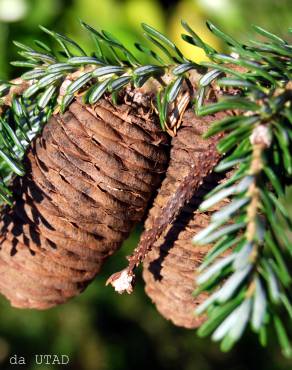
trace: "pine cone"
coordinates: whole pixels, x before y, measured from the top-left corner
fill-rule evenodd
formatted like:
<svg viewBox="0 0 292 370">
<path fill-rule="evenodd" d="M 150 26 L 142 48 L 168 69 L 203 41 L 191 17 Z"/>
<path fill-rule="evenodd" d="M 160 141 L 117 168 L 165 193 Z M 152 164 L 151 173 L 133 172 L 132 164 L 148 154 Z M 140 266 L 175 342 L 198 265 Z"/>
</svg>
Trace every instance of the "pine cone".
<svg viewBox="0 0 292 370">
<path fill-rule="evenodd" d="M 198 327 L 205 318 L 194 316 L 195 307 L 206 298 L 206 294 L 202 294 L 195 299 L 192 294 L 195 287 L 195 279 L 196 271 L 211 246 L 193 246 L 192 241 L 193 236 L 208 225 L 213 211 L 218 210 L 217 206 L 209 212 L 199 213 L 198 208 L 204 196 L 220 182 L 224 176 L 214 173 L 201 178 L 199 187 L 190 201 L 185 205 L 176 219 L 165 231 L 153 246 L 144 261 L 143 274 L 146 292 L 155 304 L 159 312 L 167 319 L 171 320 L 175 325 L 190 328 Z M 206 132 L 212 121 L 222 118 L 221 114 L 197 119 L 192 111 L 187 111 L 182 122 L 182 126 L 172 141 L 171 158 L 168 170 L 145 224 L 146 231 L 153 227 L 155 217 L 160 214 L 161 210 L 178 187 L 184 177 L 188 175 L 190 164 L 195 163 L 195 171 L 200 169 L 202 165 L 198 159 L 199 155 L 211 147 L 215 150 L 217 139 L 204 139 L 200 136 Z"/>
<path fill-rule="evenodd" d="M 125 104 L 114 106 L 106 99 L 102 99 L 93 107 L 83 105 L 78 101 L 74 101 L 64 115 L 58 114 L 52 117 L 46 125 L 41 135 L 34 140 L 25 159 L 26 175 L 15 180 L 13 186 L 15 201 L 13 207 L 4 209 L 1 222 L 0 278 L 0 290 L 11 302 L 14 307 L 45 309 L 64 302 L 80 293 L 97 274 L 106 258 L 116 251 L 128 235 L 134 224 L 141 221 L 150 198 L 159 185 L 167 164 L 166 137 L 161 131 L 157 123 L 156 116 L 144 107 L 131 108 Z"/>
</svg>

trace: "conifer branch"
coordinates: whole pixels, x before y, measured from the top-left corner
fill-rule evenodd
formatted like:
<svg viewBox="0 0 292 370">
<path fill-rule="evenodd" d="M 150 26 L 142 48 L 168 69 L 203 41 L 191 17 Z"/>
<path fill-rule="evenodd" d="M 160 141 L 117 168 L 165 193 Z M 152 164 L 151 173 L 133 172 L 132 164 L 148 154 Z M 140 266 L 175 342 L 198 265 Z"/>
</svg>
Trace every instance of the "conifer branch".
<svg viewBox="0 0 292 370">
<path fill-rule="evenodd" d="M 0 88 L 2 107 L 0 114 L 1 132 L 0 139 L 1 175 L 0 196 L 8 204 L 13 200 L 9 185 L 12 176 L 25 174 L 21 162 L 29 143 L 56 109 L 64 112 L 74 98 L 81 95 L 85 103 L 94 104 L 105 94 L 110 94 L 113 100 L 117 102 L 119 92 L 129 86 L 140 90 L 140 94 L 150 90 L 156 98 L 153 104 L 158 113 L 162 129 L 174 135 L 179 126 L 181 116 L 190 100 L 198 116 L 208 115 L 218 112 L 237 112 L 232 116 L 228 116 L 212 125 L 206 136 L 218 135 L 223 137 L 217 145 L 218 152 L 224 157 L 215 169 L 221 171 L 234 168 L 233 175 L 209 194 L 201 206 L 202 211 L 228 197 L 231 202 L 213 215 L 210 225 L 194 238 L 196 244 L 216 243 L 202 265 L 197 279 L 198 287 L 196 294 L 206 290 L 212 294 L 198 309 L 197 315 L 207 311 L 208 319 L 199 330 L 200 335 L 211 335 L 214 340 L 221 341 L 223 350 L 231 348 L 239 339 L 249 323 L 264 345 L 267 325 L 273 322 L 283 353 L 289 356 L 292 352 L 287 333 L 281 318 L 282 312 L 286 310 L 291 319 L 291 276 L 287 264 L 292 258 L 292 244 L 285 233 L 285 227 L 291 227 L 291 219 L 282 200 L 285 192 L 285 186 L 291 184 L 292 166 L 291 144 L 292 138 L 291 84 L 292 46 L 282 39 L 259 27 L 253 28 L 265 41 L 251 40 L 248 45 L 241 44 L 209 22 L 209 29 L 229 46 L 231 54 L 220 54 L 198 36 L 186 23 L 182 23 L 186 33 L 181 36 L 187 42 L 204 50 L 210 61 L 199 64 L 185 57 L 175 44 L 164 35 L 150 26 L 142 24 L 146 38 L 160 50 L 160 54 L 140 44 L 135 44 L 138 50 L 152 59 L 146 66 L 117 39 L 106 31 L 98 31 L 82 22 L 83 26 L 95 40 L 97 50 L 89 56 L 73 39 L 42 27 L 61 47 L 61 52 L 53 52 L 48 45 L 37 43 L 43 50 L 16 43 L 24 60 L 12 63 L 17 66 L 30 68 L 28 72 L 24 73 L 16 86 L 8 82 L 2 82 Z M 130 268 L 126 272 L 114 277 L 118 282 L 118 290 L 132 290 L 133 270 L 168 223 L 172 221 L 185 201 L 197 190 L 191 172 L 183 186 L 166 207 L 167 213 L 157 221 L 156 227 L 141 243 L 130 259 Z M 221 257 L 222 253 L 227 251 L 229 255 Z M 206 104 L 207 100 L 215 103 Z"/>
<path fill-rule="evenodd" d="M 194 244 L 203 244 L 216 243 L 201 266 L 197 281 L 198 287 L 195 294 L 205 291 L 213 292 L 209 298 L 196 309 L 197 314 L 207 313 L 208 319 L 201 327 L 198 333 L 203 336 L 212 334 L 212 340 L 221 341 L 222 350 L 228 350 L 240 339 L 249 322 L 253 331 L 259 334 L 261 343 L 265 346 L 267 326 L 272 320 L 284 355 L 288 356 L 292 354 L 287 331 L 280 317 L 284 310 L 290 311 L 291 276 L 286 263 L 291 255 L 291 242 L 285 234 L 285 227 L 291 227 L 291 219 L 282 203 L 284 188 L 291 180 L 291 119 L 288 118 L 291 113 L 291 76 L 289 70 L 291 66 L 291 46 L 267 32 L 257 28 L 255 29 L 274 41 L 270 44 L 257 43 L 257 48 L 242 46 L 234 44 L 237 54 L 236 64 L 249 69 L 242 71 L 230 71 L 236 78 L 222 78 L 217 83 L 222 86 L 234 86 L 243 92 L 241 99 L 225 99 L 215 104 L 199 108 L 198 114 L 206 114 L 231 108 L 238 109 L 245 113 L 236 117 L 215 123 L 210 129 L 208 135 L 220 132 L 230 132 L 219 142 L 218 149 L 226 156 L 217 167 L 217 171 L 222 171 L 234 166 L 238 168 L 230 179 L 216 188 L 201 205 L 202 212 L 227 197 L 231 200 L 230 204 L 214 214 L 210 226 L 194 237 Z M 216 67 L 222 71 L 226 70 L 225 63 L 231 62 L 230 57 L 218 55 L 214 57 L 223 62 L 223 69 L 220 64 Z M 285 222 L 279 223 L 278 211 Z M 229 250 L 229 254 L 223 258 L 221 254 Z"/>
</svg>

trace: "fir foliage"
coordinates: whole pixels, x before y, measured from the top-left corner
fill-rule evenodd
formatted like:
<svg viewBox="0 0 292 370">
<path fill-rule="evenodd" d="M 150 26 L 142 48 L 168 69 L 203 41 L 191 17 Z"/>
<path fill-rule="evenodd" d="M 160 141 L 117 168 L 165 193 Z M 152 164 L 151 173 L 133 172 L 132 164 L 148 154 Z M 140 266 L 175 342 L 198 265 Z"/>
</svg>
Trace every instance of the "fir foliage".
<svg viewBox="0 0 292 370">
<path fill-rule="evenodd" d="M 292 350 L 285 325 L 282 319 L 284 310 L 292 320 L 291 311 L 291 275 L 289 271 L 291 260 L 292 244 L 285 230 L 291 227 L 291 219 L 283 202 L 286 186 L 291 183 L 292 167 L 291 147 L 292 143 L 291 96 L 291 67 L 292 47 L 283 40 L 259 27 L 254 27 L 255 31 L 266 38 L 266 42 L 251 41 L 251 46 L 241 45 L 210 24 L 210 30 L 230 44 L 233 55 L 212 54 L 212 58 L 215 62 L 203 64 L 215 70 L 224 72 L 225 76 L 217 78 L 217 84 L 225 88 L 233 88 L 241 90 L 239 97 L 226 97 L 214 104 L 196 107 L 198 115 L 205 115 L 220 111 L 236 110 L 240 113 L 217 122 L 211 127 L 207 136 L 224 131 L 225 137 L 218 143 L 218 150 L 225 156 L 215 170 L 224 171 L 234 168 L 234 172 L 228 181 L 214 189 L 200 207 L 203 212 L 227 197 L 231 198 L 230 203 L 212 216 L 211 224 L 194 238 L 194 242 L 200 244 L 216 243 L 200 267 L 200 273 L 197 278 L 198 288 L 195 294 L 199 294 L 203 290 L 212 291 L 211 295 L 197 310 L 197 315 L 207 311 L 208 319 L 199 330 L 201 336 L 212 334 L 212 340 L 221 341 L 222 350 L 229 350 L 241 336 L 248 324 L 259 336 L 261 343 L 265 346 L 267 338 L 267 325 L 273 324 L 284 355 L 291 356 Z M 242 67 L 240 71 L 231 71 L 230 64 Z M 227 250 L 231 251 L 219 259 Z"/>
</svg>

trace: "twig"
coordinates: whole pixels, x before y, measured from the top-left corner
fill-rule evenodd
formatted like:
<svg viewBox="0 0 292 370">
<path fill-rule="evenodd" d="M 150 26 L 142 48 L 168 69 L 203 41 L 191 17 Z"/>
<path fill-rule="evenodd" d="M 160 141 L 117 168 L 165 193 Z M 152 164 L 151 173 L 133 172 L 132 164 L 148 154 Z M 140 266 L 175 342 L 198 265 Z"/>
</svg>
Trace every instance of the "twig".
<svg viewBox="0 0 292 370">
<path fill-rule="evenodd" d="M 0 99 L 1 103 L 0 108 L 0 115 L 2 114 L 5 108 L 5 107 L 13 105 L 12 104 L 13 96 L 17 95 L 21 95 L 30 85 L 30 82 L 24 80 L 20 78 L 18 78 L 11 81 L 10 82 L 11 86 L 8 93 L 5 96 Z"/>
<path fill-rule="evenodd" d="M 200 154 L 195 163 L 191 163 L 189 173 L 184 178 L 170 198 L 165 207 L 163 207 L 159 215 L 155 218 L 151 229 L 144 231 L 137 247 L 128 259 L 129 263 L 127 268 L 110 276 L 105 285 L 111 284 L 117 292 L 121 293 L 126 292 L 130 294 L 133 290 L 133 285 L 135 277 L 134 270 L 144 259 L 147 254 L 151 249 L 152 246 L 161 235 L 166 228 L 176 217 L 181 209 L 192 197 L 202 183 L 204 178 L 214 169 L 220 158 L 220 154 L 217 152 L 216 145 L 218 141 L 223 135 L 219 135 L 213 137 L 211 142 L 208 146 L 206 152 Z"/>
</svg>

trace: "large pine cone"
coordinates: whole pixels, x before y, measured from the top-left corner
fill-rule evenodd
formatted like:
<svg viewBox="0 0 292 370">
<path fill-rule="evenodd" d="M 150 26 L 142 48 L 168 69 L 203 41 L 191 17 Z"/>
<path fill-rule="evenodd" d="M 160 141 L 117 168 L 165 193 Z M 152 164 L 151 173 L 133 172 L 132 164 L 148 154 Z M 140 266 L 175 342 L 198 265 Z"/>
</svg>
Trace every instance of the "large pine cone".
<svg viewBox="0 0 292 370">
<path fill-rule="evenodd" d="M 25 164 L 27 172 L 25 176 L 14 181 L 15 203 L 11 209 L 6 209 L 2 212 L 0 249 L 0 290 L 11 302 L 14 307 L 45 309 L 64 302 L 82 291 L 99 271 L 105 259 L 117 249 L 128 235 L 134 223 L 141 220 L 145 212 L 149 199 L 160 184 L 161 176 L 167 166 L 166 136 L 161 132 L 155 116 L 141 107 L 134 109 L 125 104 L 114 106 L 107 100 L 102 99 L 93 107 L 88 107 L 75 100 L 64 115 L 58 114 L 52 117 L 46 125 L 41 135 L 34 140 L 28 152 Z"/>
<path fill-rule="evenodd" d="M 176 219 L 165 231 L 153 246 L 151 251 L 147 255 L 144 262 L 143 275 L 146 284 L 145 289 L 148 295 L 156 305 L 159 312 L 166 318 L 172 321 L 175 325 L 190 328 L 198 327 L 202 322 L 203 318 L 194 317 L 195 307 L 206 298 L 206 294 L 202 294 L 195 299 L 192 294 L 195 287 L 195 279 L 196 271 L 211 246 L 193 246 L 192 241 L 193 236 L 208 225 L 212 214 L 216 209 L 210 211 L 203 214 L 198 212 L 198 208 L 204 196 L 222 180 L 222 175 L 211 173 L 207 175 L 205 171 L 199 169 L 204 165 L 198 160 L 202 153 L 206 153 L 212 148 L 216 150 L 217 139 L 204 139 L 200 136 L 206 132 L 211 122 L 220 118 L 221 114 L 200 118 L 195 117 L 194 112 L 188 111 L 185 115 L 180 129 L 172 141 L 171 158 L 166 177 L 161 186 L 145 224 L 145 230 L 153 228 L 155 217 L 159 215 L 167 202 L 174 193 L 183 179 L 190 172 L 190 164 L 194 164 L 194 171 L 197 171 L 200 178 L 200 185 L 189 203 L 185 205 Z"/>
</svg>

